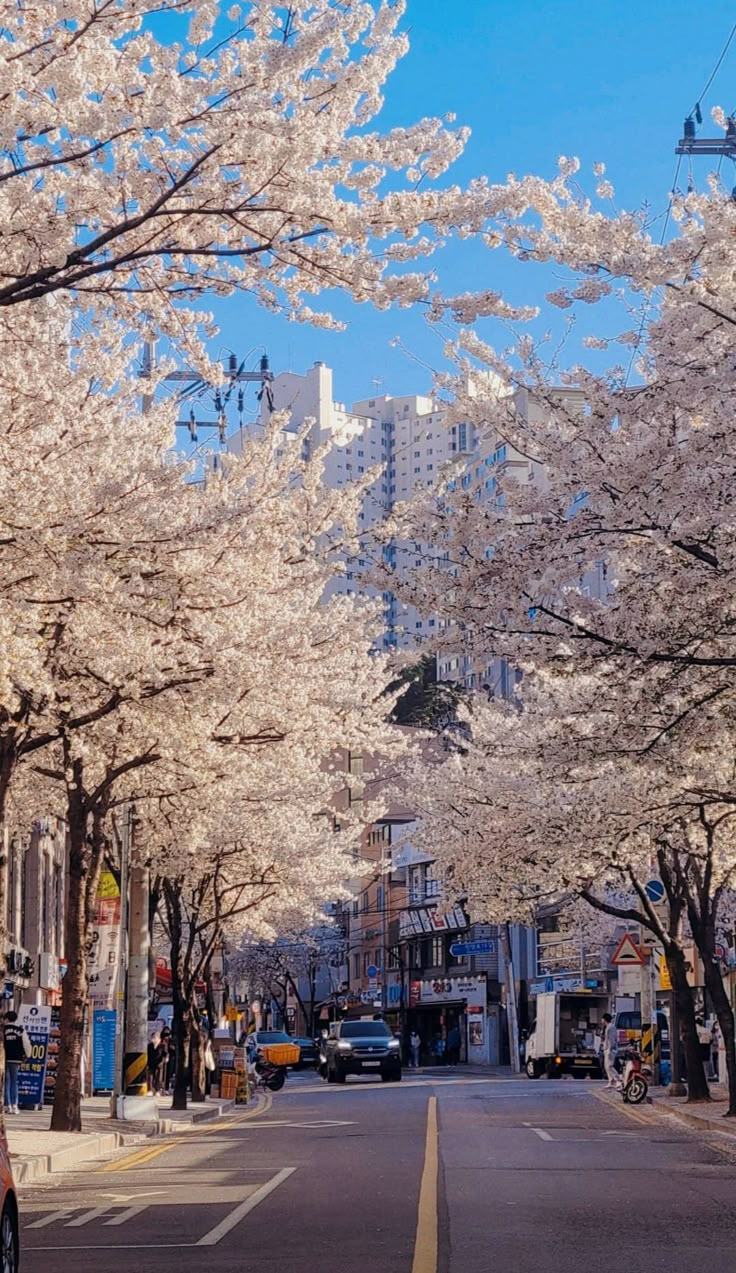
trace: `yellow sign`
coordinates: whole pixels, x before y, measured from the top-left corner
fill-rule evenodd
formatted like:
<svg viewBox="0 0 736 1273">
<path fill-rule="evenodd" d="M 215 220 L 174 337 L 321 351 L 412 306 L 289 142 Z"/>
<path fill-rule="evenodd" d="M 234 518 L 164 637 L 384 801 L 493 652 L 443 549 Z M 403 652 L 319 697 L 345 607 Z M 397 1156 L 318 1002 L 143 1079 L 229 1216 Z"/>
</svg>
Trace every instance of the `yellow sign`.
<svg viewBox="0 0 736 1273">
<path fill-rule="evenodd" d="M 102 899 L 110 899 L 120 897 L 120 891 L 119 886 L 115 877 L 110 871 L 103 871 L 101 875 L 98 890 L 98 897 Z"/>
<path fill-rule="evenodd" d="M 248 1078 L 245 1069 L 239 1068 L 236 1071 L 236 1085 L 235 1104 L 247 1104 L 249 1099 Z"/>
<path fill-rule="evenodd" d="M 659 980 L 660 990 L 665 991 L 672 991 L 672 984 L 665 956 L 660 954 L 659 961 Z"/>
<path fill-rule="evenodd" d="M 230 1022 L 237 1022 L 240 1015 L 237 1008 L 233 1005 L 228 1005 L 226 1009 L 226 1019 Z"/>
</svg>

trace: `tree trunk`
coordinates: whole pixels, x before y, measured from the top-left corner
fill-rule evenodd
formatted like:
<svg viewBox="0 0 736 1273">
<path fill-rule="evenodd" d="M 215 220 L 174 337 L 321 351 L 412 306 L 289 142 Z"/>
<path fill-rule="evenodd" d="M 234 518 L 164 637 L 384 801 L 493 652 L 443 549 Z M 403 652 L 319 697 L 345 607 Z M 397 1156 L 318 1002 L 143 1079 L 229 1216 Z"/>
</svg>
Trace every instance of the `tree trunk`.
<svg viewBox="0 0 736 1273">
<path fill-rule="evenodd" d="M 703 958 L 705 983 L 716 1013 L 724 1043 L 728 1083 L 729 1105 L 726 1117 L 736 1117 L 736 1054 L 734 1014 L 718 967 L 711 956 L 707 961 L 702 952 L 699 952 Z"/>
<path fill-rule="evenodd" d="M 190 1051 L 191 1012 L 189 999 L 186 993 L 183 942 L 183 911 L 181 893 L 181 880 L 163 879 L 163 891 L 167 914 L 171 955 L 173 1017 L 172 1025 L 175 1053 L 175 1069 L 172 1108 L 178 1110 L 186 1110 Z"/>
<path fill-rule="evenodd" d="M 7 914 L 8 859 L 5 840 L 5 812 L 11 777 L 17 760 L 14 732 L 9 730 L 4 737 L 0 736 L 0 982 L 4 984 L 7 971 L 8 936 L 6 919 Z M 4 1034 L 0 1029 L 0 1094 L 4 1095 L 5 1063 Z M 4 1099 L 0 1103 L 0 1134 L 5 1135 Z"/>
<path fill-rule="evenodd" d="M 190 1040 L 191 1078 L 191 1094 L 193 1103 L 201 1103 L 205 1101 L 206 1095 L 206 1077 L 205 1060 L 206 1036 L 201 1026 L 198 1011 L 190 1008 L 191 1016 Z"/>
<path fill-rule="evenodd" d="M 172 1027 L 175 1047 L 175 1069 L 172 1106 L 173 1110 L 186 1110 L 188 1106 L 187 1101 L 190 1054 L 191 1013 L 187 1001 L 180 995 L 174 994 Z"/>
<path fill-rule="evenodd" d="M 53 1131 L 81 1132 L 82 1056 L 85 1021 L 89 989 L 87 951 L 87 886 L 89 867 L 89 849 L 87 843 L 87 819 L 80 792 L 69 800 L 68 821 L 70 840 L 68 890 L 65 932 L 65 947 L 67 971 L 63 979 L 58 1064 L 51 1127 Z"/>
<path fill-rule="evenodd" d="M 686 962 L 682 947 L 669 942 L 666 951 L 666 959 L 674 994 L 676 995 L 678 1013 L 687 1069 L 688 1103 L 697 1103 L 710 1101 L 711 1097 L 700 1051 L 692 991 L 687 979 Z M 671 1047 L 679 1047 L 680 1040 L 672 1038 Z"/>
</svg>

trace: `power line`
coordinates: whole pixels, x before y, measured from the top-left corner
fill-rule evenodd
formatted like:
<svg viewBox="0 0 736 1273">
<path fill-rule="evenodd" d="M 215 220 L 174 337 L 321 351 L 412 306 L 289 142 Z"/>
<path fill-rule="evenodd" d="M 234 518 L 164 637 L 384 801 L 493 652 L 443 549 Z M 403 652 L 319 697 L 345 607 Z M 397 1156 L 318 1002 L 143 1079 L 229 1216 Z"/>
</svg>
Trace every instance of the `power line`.
<svg viewBox="0 0 736 1273">
<path fill-rule="evenodd" d="M 697 117 L 700 113 L 700 106 L 705 96 L 715 79 L 736 33 L 736 23 L 734 23 L 712 71 L 705 85 L 694 106 L 693 111 Z"/>
</svg>

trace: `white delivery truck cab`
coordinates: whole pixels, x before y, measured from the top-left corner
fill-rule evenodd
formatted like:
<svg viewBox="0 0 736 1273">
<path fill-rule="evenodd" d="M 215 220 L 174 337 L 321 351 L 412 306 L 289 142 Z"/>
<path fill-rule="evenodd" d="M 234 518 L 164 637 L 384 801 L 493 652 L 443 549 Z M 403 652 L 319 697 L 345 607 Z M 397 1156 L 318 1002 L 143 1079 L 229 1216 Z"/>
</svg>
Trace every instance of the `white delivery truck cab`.
<svg viewBox="0 0 736 1273">
<path fill-rule="evenodd" d="M 526 1044 L 525 1061 L 527 1077 L 536 1079 L 545 1074 L 551 1078 L 558 1078 L 567 1073 L 579 1078 L 590 1077 L 598 1078 L 602 1076 L 599 1033 L 603 1012 L 607 1010 L 608 994 L 591 992 L 569 992 L 549 991 L 536 995 L 536 1020 Z"/>
</svg>

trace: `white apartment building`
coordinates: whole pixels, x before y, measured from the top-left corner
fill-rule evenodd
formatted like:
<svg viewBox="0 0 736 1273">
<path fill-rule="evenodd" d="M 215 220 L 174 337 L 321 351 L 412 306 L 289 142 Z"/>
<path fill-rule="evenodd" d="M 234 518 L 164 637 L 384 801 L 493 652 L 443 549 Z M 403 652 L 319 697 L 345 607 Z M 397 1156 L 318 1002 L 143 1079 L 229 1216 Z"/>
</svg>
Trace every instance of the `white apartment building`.
<svg viewBox="0 0 736 1273">
<path fill-rule="evenodd" d="M 304 446 L 313 450 L 329 440 L 336 441 L 326 460 L 325 479 L 330 487 L 339 489 L 375 470 L 380 470 L 364 499 L 359 522 L 365 533 L 365 554 L 346 560 L 345 574 L 336 578 L 332 592 L 375 594 L 363 581 L 375 551 L 371 529 L 386 519 L 396 503 L 409 499 L 418 488 L 432 488 L 446 473 L 447 464 L 467 458 L 454 477 L 454 482 L 472 490 L 476 500 L 494 500 L 499 476 L 513 467 L 518 481 L 543 481 L 540 469 L 501 440 L 480 440 L 471 424 L 446 425 L 444 407 L 431 395 L 376 395 L 355 402 L 351 408 L 333 398 L 333 369 L 319 361 L 304 374 L 283 371 L 272 380 L 270 401 L 262 400 L 262 422 L 275 410 L 290 413 L 289 431 L 299 432 L 310 419 L 313 423 Z M 382 593 L 385 624 L 384 647 L 417 645 L 437 635 L 438 620 L 399 603 L 391 591 Z M 473 667 L 459 652 L 446 652 L 438 657 L 438 678 L 473 684 L 489 683 L 494 693 L 507 696 L 513 674 L 501 661 L 490 661 L 486 668 Z M 387 562 L 408 569 L 422 565 L 429 554 L 437 555 L 437 546 L 392 542 L 381 549 Z M 525 414 L 542 410 L 523 392 L 516 395 L 517 409 Z M 579 390 L 565 389 L 558 392 L 568 410 L 583 398 Z M 239 449 L 239 434 L 228 443 L 235 450 Z"/>
</svg>

